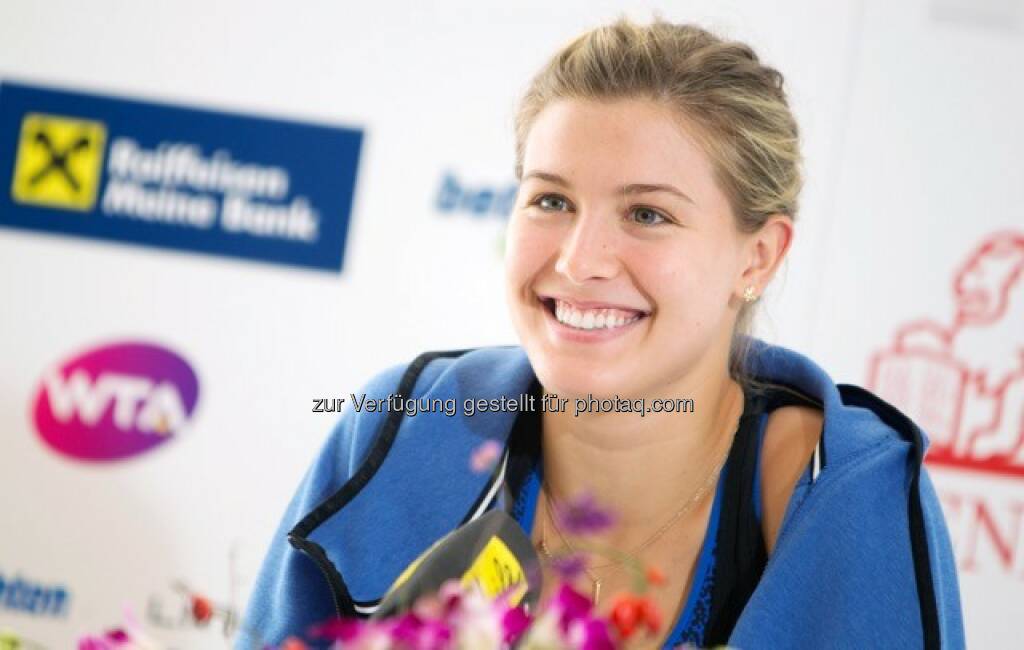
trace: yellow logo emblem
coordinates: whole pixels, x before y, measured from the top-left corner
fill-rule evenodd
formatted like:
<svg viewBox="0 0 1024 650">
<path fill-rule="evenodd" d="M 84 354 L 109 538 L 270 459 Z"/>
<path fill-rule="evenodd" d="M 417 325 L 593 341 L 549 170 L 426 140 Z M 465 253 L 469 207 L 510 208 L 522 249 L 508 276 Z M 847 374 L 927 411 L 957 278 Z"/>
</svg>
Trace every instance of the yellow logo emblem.
<svg viewBox="0 0 1024 650">
<path fill-rule="evenodd" d="M 11 194 L 16 202 L 85 211 L 91 210 L 94 205 L 101 174 L 107 128 L 100 122 L 30 112 L 22 122 Z"/>
<path fill-rule="evenodd" d="M 509 603 L 516 607 L 528 591 L 528 586 L 523 570 L 515 555 L 499 537 L 492 537 L 481 551 L 472 565 L 463 575 L 460 583 L 465 587 L 475 584 L 487 596 L 492 598 L 507 591 L 509 592 Z"/>
</svg>

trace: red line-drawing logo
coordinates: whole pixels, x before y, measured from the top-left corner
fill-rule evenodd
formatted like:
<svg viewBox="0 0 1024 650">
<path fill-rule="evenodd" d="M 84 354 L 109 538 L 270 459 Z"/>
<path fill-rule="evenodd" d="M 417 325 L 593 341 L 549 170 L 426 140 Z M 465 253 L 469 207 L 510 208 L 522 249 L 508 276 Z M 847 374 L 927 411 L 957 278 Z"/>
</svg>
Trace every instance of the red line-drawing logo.
<svg viewBox="0 0 1024 650">
<path fill-rule="evenodd" d="M 906 412 L 926 431 L 932 441 L 926 461 L 935 464 L 962 467 L 1015 476 L 1024 476 L 1024 232 L 1004 231 L 987 236 L 967 257 L 954 275 L 952 288 L 956 311 L 949 325 L 921 318 L 898 328 L 891 347 L 875 354 L 871 360 L 868 384 L 878 394 Z"/>
</svg>

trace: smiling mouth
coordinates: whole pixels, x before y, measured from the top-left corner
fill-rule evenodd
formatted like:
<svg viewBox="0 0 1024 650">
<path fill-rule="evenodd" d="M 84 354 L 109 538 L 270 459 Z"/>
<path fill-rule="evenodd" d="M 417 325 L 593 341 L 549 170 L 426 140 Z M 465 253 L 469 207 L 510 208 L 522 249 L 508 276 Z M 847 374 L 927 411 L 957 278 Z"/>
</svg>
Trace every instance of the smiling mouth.
<svg viewBox="0 0 1024 650">
<path fill-rule="evenodd" d="M 598 330 L 608 330 L 622 328 L 649 316 L 649 312 L 613 308 L 583 309 L 564 301 L 549 297 L 540 296 L 539 300 L 544 309 L 556 320 L 563 325 L 583 331 Z"/>
</svg>

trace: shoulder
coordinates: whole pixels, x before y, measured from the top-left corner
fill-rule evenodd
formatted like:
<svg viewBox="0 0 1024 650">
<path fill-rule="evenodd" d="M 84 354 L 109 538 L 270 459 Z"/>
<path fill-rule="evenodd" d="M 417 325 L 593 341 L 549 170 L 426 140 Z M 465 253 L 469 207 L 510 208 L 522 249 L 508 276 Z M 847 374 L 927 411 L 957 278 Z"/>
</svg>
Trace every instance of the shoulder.
<svg viewBox="0 0 1024 650">
<path fill-rule="evenodd" d="M 755 382 L 783 388 L 807 399 L 799 401 L 818 406 L 823 417 L 822 426 L 821 447 L 823 453 L 822 472 L 833 475 L 841 468 L 847 467 L 866 453 L 874 453 L 886 450 L 905 454 L 909 443 L 920 453 L 927 443 L 919 428 L 897 409 L 863 388 L 855 386 L 835 383 L 828 373 L 812 360 L 793 350 L 752 339 L 746 362 L 746 372 Z M 778 416 L 790 424 L 811 415 L 791 413 Z M 813 435 L 805 430 L 807 436 Z"/>
<path fill-rule="evenodd" d="M 816 511 L 816 518 L 838 516 L 850 511 L 854 503 L 873 504 L 874 516 L 886 516 L 880 511 L 892 506 L 890 514 L 906 518 L 906 488 L 920 472 L 926 440 L 920 429 L 899 411 L 865 389 L 847 385 L 833 385 L 834 394 L 821 399 L 821 405 L 785 405 L 770 411 L 764 430 L 760 460 L 760 484 L 762 504 L 762 526 L 767 552 L 772 555 L 791 518 L 798 518 L 807 499 L 843 503 L 842 509 L 828 508 Z"/>
<path fill-rule="evenodd" d="M 766 425 L 761 453 L 761 460 L 762 527 L 767 551 L 769 555 L 773 552 L 780 527 L 795 486 L 810 462 L 821 437 L 824 415 L 820 410 L 807 406 L 785 406 L 771 411 Z"/>
<path fill-rule="evenodd" d="M 941 506 L 922 463 L 928 440 L 920 428 L 896 408 L 863 388 L 835 383 L 820 366 L 797 352 L 754 340 L 747 373 L 759 381 L 788 387 L 810 398 L 821 410 L 792 407 L 780 410 L 766 429 L 763 449 L 766 492 L 763 513 L 774 520 L 773 555 L 731 638 L 730 645 L 793 645 L 796 638 L 805 640 L 795 645 L 897 645 L 938 646 L 938 638 L 951 647 L 964 646 L 955 561 Z M 807 612 L 807 616 L 778 617 L 780 601 L 792 612 Z M 807 468 L 816 448 L 819 452 L 815 473 Z M 826 617 L 819 615 L 825 603 L 832 608 Z"/>
<path fill-rule="evenodd" d="M 881 464 L 866 462 L 871 457 L 892 459 L 889 470 L 902 467 L 901 474 L 906 476 L 908 454 L 916 454 L 918 463 L 925 443 L 919 429 L 896 409 L 862 388 L 838 384 L 814 361 L 794 351 L 754 340 L 750 357 L 750 374 L 756 382 L 778 387 L 801 398 L 794 400 L 783 400 L 781 406 L 770 413 L 764 434 L 760 461 L 762 506 L 762 524 L 767 550 L 772 553 L 789 517 L 806 496 L 817 491 L 817 481 L 857 473 L 884 471 Z M 821 479 L 807 470 L 817 451 Z M 875 481 L 869 480 L 863 489 L 870 490 Z"/>
</svg>

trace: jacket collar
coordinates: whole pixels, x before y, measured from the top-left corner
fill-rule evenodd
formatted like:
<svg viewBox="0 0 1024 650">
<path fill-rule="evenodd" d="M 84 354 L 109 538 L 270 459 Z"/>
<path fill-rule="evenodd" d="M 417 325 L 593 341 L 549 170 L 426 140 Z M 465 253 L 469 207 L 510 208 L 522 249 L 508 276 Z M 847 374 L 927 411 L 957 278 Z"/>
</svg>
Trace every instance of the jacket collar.
<svg viewBox="0 0 1024 650">
<path fill-rule="evenodd" d="M 330 508 L 323 509 L 331 499 L 303 520 L 301 538 L 321 548 L 358 611 L 369 613 L 400 572 L 437 539 L 499 502 L 508 462 L 508 437 L 517 413 L 506 411 L 465 415 L 464 400 L 514 400 L 527 393 L 536 378 L 522 347 L 512 346 L 472 350 L 454 357 L 418 360 L 420 372 L 409 395 L 414 398 L 457 399 L 456 416 L 425 412 L 412 417 L 381 418 L 375 447 L 341 492 L 361 476 L 361 485 Z M 870 405 L 847 408 L 837 386 L 819 366 L 796 352 L 751 339 L 749 372 L 758 380 L 788 386 L 821 403 L 825 421 L 823 441 L 830 464 L 839 462 L 883 436 L 892 436 L 891 427 L 880 427 Z M 469 459 L 476 448 L 491 439 L 506 451 L 493 472 L 482 474 L 472 472 Z M 381 451 L 378 444 L 387 427 L 394 426 L 391 443 Z"/>
</svg>

